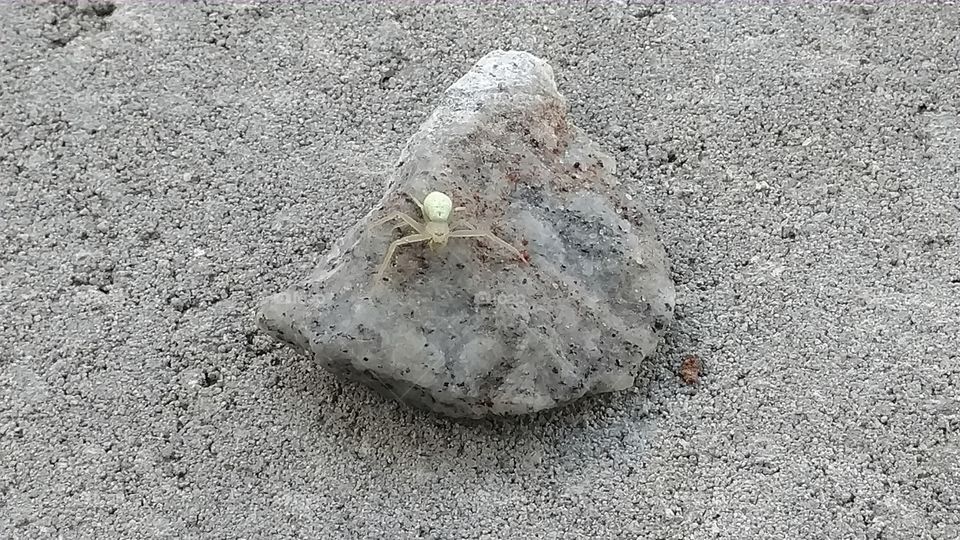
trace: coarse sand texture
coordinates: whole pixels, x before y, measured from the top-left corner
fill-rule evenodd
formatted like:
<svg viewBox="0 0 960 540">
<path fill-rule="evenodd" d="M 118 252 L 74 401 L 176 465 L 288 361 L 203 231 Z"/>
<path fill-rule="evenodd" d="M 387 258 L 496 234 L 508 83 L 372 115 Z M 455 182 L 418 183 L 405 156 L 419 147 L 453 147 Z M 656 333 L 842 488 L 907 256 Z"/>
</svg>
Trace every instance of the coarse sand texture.
<svg viewBox="0 0 960 540">
<path fill-rule="evenodd" d="M 164 2 L 58 0 L 0 5 L 0 539 L 41 539 L 676 539 L 957 540 L 960 527 L 960 7 L 943 3 L 799 4 L 640 2 Z M 674 288 L 673 313 L 628 388 L 509 418 L 456 419 L 414 408 L 329 372 L 323 364 L 263 332 L 257 323 L 263 300 L 309 281 L 354 228 L 392 211 L 417 212 L 404 190 L 423 197 L 430 185 L 396 175 L 399 155 L 445 101 L 448 89 L 492 51 L 522 51 L 549 64 L 568 119 L 616 164 L 616 197 L 654 224 Z M 551 218 L 529 192 L 502 195 L 518 212 L 472 205 L 451 189 L 460 217 L 531 253 L 528 269 L 484 239 L 452 239 L 445 259 L 415 246 L 396 251 L 380 294 L 413 289 L 428 274 L 485 286 L 496 271 L 507 291 L 520 271 L 574 277 L 583 267 L 554 271 L 521 241 L 524 228 L 607 211 L 598 198 Z M 372 233 L 356 279 L 373 279 L 389 241 L 408 232 L 386 226 Z M 461 299 L 489 313 L 514 314 L 492 285 Z M 597 242 L 575 265 L 627 244 Z M 592 296 L 600 307 L 618 292 L 603 291 Z M 559 307 L 557 317 L 585 316 Z"/>
</svg>

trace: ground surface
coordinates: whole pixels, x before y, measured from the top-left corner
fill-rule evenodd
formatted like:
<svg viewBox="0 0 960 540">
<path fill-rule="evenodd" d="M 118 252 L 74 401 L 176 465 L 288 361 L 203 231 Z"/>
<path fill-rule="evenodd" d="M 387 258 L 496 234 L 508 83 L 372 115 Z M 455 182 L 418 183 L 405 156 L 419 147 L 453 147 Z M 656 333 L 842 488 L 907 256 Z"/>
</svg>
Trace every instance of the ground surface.
<svg viewBox="0 0 960 540">
<path fill-rule="evenodd" d="M 706 8 L 659 6 L 558 7 L 558 3 L 435 8 L 421 3 L 375 7 L 272 5 L 4 5 L 0 26 L 0 538 L 942 538 L 960 538 L 960 119 L 960 11 L 934 7 Z M 517 422 L 462 424 L 398 407 L 357 386 L 343 385 L 258 334 L 251 314 L 258 300 L 305 276 L 328 243 L 376 202 L 384 173 L 440 93 L 484 53 L 497 48 L 522 48 L 550 60 L 577 122 L 615 153 L 632 192 L 653 210 L 675 268 L 680 316 L 644 387 Z M 696 353 L 705 365 L 699 385 L 686 386 L 678 375 L 681 357 Z"/>
</svg>

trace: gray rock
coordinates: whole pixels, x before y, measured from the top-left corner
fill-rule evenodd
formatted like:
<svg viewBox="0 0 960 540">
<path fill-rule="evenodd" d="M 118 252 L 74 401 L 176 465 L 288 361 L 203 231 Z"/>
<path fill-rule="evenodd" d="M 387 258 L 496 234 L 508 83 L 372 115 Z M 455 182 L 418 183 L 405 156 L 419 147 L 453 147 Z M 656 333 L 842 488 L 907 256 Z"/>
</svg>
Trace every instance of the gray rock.
<svg viewBox="0 0 960 540">
<path fill-rule="evenodd" d="M 367 384 L 393 399 L 456 417 L 523 414 L 554 407 L 586 395 L 627 389 L 671 322 L 675 295 L 664 250 L 647 215 L 621 192 L 613 159 L 568 120 L 566 101 L 558 92 L 549 64 L 527 53 L 493 51 L 446 91 L 438 108 L 406 145 L 379 206 L 335 242 L 313 277 L 263 302 L 257 317 L 261 330 L 294 346 L 334 373 Z M 483 240 L 455 238 L 437 251 L 419 243 L 400 247 L 383 281 L 374 278 L 390 242 L 411 230 L 369 227 L 375 219 L 398 210 L 423 220 L 409 194 L 420 200 L 433 189 L 444 192 L 465 209 L 454 217 L 490 231 L 528 253 L 529 266 L 501 247 Z"/>
</svg>

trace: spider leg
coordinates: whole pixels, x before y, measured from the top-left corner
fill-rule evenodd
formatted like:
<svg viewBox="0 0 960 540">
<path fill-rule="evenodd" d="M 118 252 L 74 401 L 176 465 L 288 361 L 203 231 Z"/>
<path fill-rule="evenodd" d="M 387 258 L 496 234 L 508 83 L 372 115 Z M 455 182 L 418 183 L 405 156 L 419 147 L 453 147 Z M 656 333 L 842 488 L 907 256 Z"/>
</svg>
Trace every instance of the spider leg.
<svg viewBox="0 0 960 540">
<path fill-rule="evenodd" d="M 394 253 L 398 247 L 403 245 L 426 241 L 431 238 L 429 235 L 419 233 L 415 234 L 409 235 L 394 241 L 390 245 L 377 273 L 377 278 L 378 280 L 382 279 L 387 269 L 391 264 Z"/>
<path fill-rule="evenodd" d="M 419 209 L 422 216 L 426 219 L 422 202 L 417 199 L 414 195 L 407 193 L 405 193 L 407 196 L 409 198 L 416 204 Z"/>
<path fill-rule="evenodd" d="M 467 224 L 470 229 L 465 229 L 453 231 L 449 233 L 449 237 L 454 238 L 484 238 L 512 252 L 522 261 L 527 262 L 526 257 L 517 249 L 512 245 L 490 232 L 478 230 Z"/>
<path fill-rule="evenodd" d="M 477 231 L 476 227 L 471 224 L 467 222 L 461 222 L 457 225 L 461 225 L 465 228 L 464 229 L 460 229 L 458 230 Z"/>
<path fill-rule="evenodd" d="M 396 220 L 400 220 L 402 221 L 420 234 L 424 233 L 423 225 L 405 213 L 397 212 L 386 216 L 376 221 L 370 225 L 370 229 L 378 227 L 388 222 Z"/>
</svg>

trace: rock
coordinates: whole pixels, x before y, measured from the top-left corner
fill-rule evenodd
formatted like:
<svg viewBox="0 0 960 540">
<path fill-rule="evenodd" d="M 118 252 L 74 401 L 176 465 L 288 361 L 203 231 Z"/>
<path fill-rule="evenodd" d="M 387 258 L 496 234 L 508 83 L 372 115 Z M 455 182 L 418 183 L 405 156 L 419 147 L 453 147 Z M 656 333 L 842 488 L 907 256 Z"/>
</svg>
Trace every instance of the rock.
<svg viewBox="0 0 960 540">
<path fill-rule="evenodd" d="M 591 394 L 629 389 L 673 317 L 675 290 L 668 273 L 668 261 L 650 219 L 620 188 L 613 159 L 568 120 L 566 101 L 559 93 L 547 62 L 523 52 L 493 51 L 448 89 L 436 110 L 404 148 L 379 206 L 332 244 L 313 277 L 262 302 L 256 321 L 263 331 L 311 356 L 332 373 L 369 385 L 392 399 L 459 418 L 524 414 L 551 408 Z M 370 228 L 370 223 L 391 212 L 402 211 L 423 221 L 409 194 L 421 201 L 432 190 L 443 191 L 465 210 L 455 213 L 453 227 L 460 219 L 490 230 L 529 255 L 529 266 L 502 247 L 480 239 L 454 238 L 435 252 L 422 243 L 401 246 L 383 280 L 374 277 L 391 241 L 413 231 L 409 229 Z"/>
</svg>

